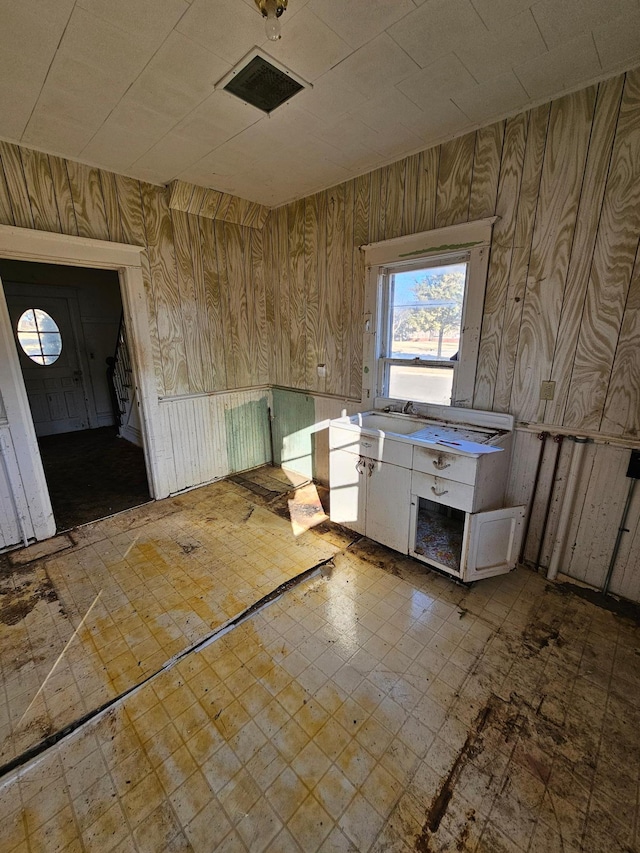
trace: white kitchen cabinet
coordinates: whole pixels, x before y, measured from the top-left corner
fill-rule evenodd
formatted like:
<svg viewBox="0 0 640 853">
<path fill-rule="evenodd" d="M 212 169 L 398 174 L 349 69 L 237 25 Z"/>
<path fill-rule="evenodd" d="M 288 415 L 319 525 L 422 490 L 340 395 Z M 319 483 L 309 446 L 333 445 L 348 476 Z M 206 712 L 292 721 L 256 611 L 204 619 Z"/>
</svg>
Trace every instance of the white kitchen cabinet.
<svg viewBox="0 0 640 853">
<path fill-rule="evenodd" d="M 366 513 L 365 536 L 403 553 L 407 553 L 410 515 L 411 472 L 404 468 L 384 462 L 366 459 L 366 474 L 362 474 L 366 481 Z"/>
<path fill-rule="evenodd" d="M 337 448 L 330 451 L 331 515 L 332 520 L 358 533 L 365 535 L 365 511 L 366 487 L 361 468 L 361 457 L 357 454 L 343 449 Z"/>
<path fill-rule="evenodd" d="M 407 468 L 362 455 L 362 442 L 347 443 L 340 447 L 333 447 L 330 453 L 331 519 L 386 546 L 407 554 L 410 511 L 411 471 Z M 344 436 L 336 436 L 334 432 L 334 444 L 344 443 Z M 380 455 L 385 455 L 380 448 Z"/>
<path fill-rule="evenodd" d="M 525 514 L 525 506 L 503 507 L 510 457 L 512 419 L 509 415 L 458 410 L 454 421 L 438 418 L 417 420 L 380 412 L 369 413 L 333 420 L 330 425 L 330 455 L 331 519 L 357 532 L 467 582 L 507 572 L 515 566 L 521 545 Z M 487 453 L 480 445 L 484 444 L 501 450 Z"/>
</svg>

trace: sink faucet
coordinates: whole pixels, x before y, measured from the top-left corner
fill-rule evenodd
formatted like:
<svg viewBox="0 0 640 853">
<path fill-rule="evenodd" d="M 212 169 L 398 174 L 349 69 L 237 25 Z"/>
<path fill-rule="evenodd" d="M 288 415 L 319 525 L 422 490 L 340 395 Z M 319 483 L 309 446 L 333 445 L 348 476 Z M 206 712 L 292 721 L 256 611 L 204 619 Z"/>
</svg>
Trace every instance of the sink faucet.
<svg viewBox="0 0 640 853">
<path fill-rule="evenodd" d="M 413 402 L 411 401 L 407 401 L 404 405 L 402 409 L 402 413 L 407 414 L 412 414 L 414 413 Z"/>
</svg>

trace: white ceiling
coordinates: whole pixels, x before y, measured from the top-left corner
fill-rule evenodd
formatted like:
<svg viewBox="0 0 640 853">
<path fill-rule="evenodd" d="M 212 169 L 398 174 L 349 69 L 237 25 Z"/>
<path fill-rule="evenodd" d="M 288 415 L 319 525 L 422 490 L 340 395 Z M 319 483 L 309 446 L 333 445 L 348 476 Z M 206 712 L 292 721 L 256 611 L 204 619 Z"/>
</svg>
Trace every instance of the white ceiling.
<svg viewBox="0 0 640 853">
<path fill-rule="evenodd" d="M 640 63 L 640 0 L 291 0 L 282 20 L 282 40 L 268 43 L 254 0 L 0 0 L 0 137 L 156 183 L 166 183 L 175 178 L 218 189 L 271 206 L 310 193 L 542 101 Z M 314 85 L 268 117 L 222 90 L 214 91 L 214 84 L 256 45 Z"/>
</svg>

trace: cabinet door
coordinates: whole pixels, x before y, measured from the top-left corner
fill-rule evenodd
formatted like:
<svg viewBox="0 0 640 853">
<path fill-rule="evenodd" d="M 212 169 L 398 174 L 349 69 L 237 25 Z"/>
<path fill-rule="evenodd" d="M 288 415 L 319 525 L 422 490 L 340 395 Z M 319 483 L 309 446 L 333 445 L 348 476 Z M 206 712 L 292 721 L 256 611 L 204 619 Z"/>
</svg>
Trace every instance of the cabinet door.
<svg viewBox="0 0 640 853">
<path fill-rule="evenodd" d="M 515 566 L 521 544 L 524 526 L 525 506 L 517 506 L 496 510 L 468 515 L 463 552 L 466 556 L 462 573 L 462 579 L 467 582 L 508 572 Z"/>
<path fill-rule="evenodd" d="M 345 526 L 361 534 L 365 534 L 366 478 L 366 461 L 357 455 L 341 449 L 335 449 L 330 451 L 330 516 L 332 521 Z"/>
<path fill-rule="evenodd" d="M 407 469 L 387 463 L 366 459 L 367 494 L 366 535 L 370 538 L 404 554 L 408 554 L 411 493 L 411 472 Z"/>
</svg>

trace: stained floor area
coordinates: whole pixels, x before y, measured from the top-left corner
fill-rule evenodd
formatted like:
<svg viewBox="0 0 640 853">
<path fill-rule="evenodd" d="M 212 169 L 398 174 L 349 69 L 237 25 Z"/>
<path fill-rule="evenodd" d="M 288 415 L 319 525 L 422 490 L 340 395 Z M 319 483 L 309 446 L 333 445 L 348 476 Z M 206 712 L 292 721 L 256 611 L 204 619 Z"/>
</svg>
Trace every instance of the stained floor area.
<svg viewBox="0 0 640 853">
<path fill-rule="evenodd" d="M 116 427 L 102 427 L 94 429 L 41 437 L 38 441 L 56 522 L 57 530 L 62 531 L 137 506 L 150 500 L 143 449 L 118 437 Z"/>
<path fill-rule="evenodd" d="M 45 604 L 61 620 L 58 592 L 71 593 L 80 553 L 101 541 L 125 552 L 147 524 L 165 532 L 167 555 L 158 580 L 179 563 L 173 587 L 183 598 L 177 604 L 162 587 L 173 623 L 187 618 L 215 564 L 204 558 L 201 525 L 213 517 L 228 560 L 257 572 L 280 553 L 280 547 L 312 549 L 297 567 L 323 566 L 299 582 L 181 657 L 29 762 L 5 774 L 0 784 L 0 849 L 34 851 L 376 851 L 474 851 L 478 852 L 637 851 L 640 759 L 640 630 L 632 621 L 602 609 L 524 569 L 465 588 L 366 540 L 355 541 L 325 522 L 296 536 L 283 508 L 295 503 L 295 494 L 271 488 L 275 476 L 267 471 L 259 482 L 227 482 L 152 506 L 165 516 L 145 520 L 146 507 L 124 515 L 131 527 L 115 532 L 113 518 L 87 532 L 88 539 L 35 563 L 50 578 L 51 588 L 23 619 L 3 626 L 3 640 Z M 306 488 L 297 521 L 320 516 L 317 500 Z M 287 567 L 261 580 L 247 601 L 292 572 Z M 252 583 L 242 572 L 223 575 L 234 591 Z M 111 593 L 96 605 L 114 614 Z M 78 690 L 84 696 L 82 673 L 72 661 Z M 239 534 L 249 523 L 252 548 Z M 261 535 L 271 541 L 272 555 L 265 554 Z M 195 634 L 210 628 L 208 615 Z M 214 589 L 203 598 L 216 601 Z"/>
</svg>

